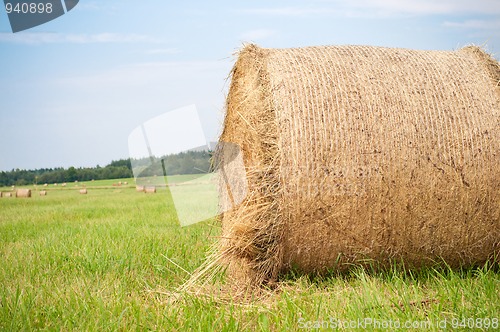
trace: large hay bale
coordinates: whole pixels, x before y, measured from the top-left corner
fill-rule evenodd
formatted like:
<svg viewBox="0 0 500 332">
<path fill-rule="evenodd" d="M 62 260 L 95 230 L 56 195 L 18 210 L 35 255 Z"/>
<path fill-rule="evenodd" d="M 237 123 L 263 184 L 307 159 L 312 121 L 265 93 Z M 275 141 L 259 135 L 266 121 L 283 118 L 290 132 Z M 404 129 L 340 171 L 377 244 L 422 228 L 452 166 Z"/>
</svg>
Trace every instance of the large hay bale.
<svg viewBox="0 0 500 332">
<path fill-rule="evenodd" d="M 80 189 L 79 192 L 81 194 L 88 194 L 88 193 L 87 189 L 83 188 L 85 189 Z"/>
<path fill-rule="evenodd" d="M 17 189 L 15 195 L 18 198 L 30 198 L 31 196 L 31 190 L 29 189 Z"/>
<path fill-rule="evenodd" d="M 47 191 L 45 190 L 43 190 L 39 192 L 39 195 L 42 196 L 47 196 Z"/>
<path fill-rule="evenodd" d="M 147 186 L 144 188 L 144 192 L 147 193 L 156 193 L 156 187 L 154 186 Z"/>
<path fill-rule="evenodd" d="M 248 278 L 255 283 L 274 281 L 280 274 L 295 268 L 306 273 L 322 273 L 331 269 L 343 270 L 354 264 L 376 262 L 382 266 L 396 260 L 403 260 L 408 267 L 426 266 L 445 261 L 451 267 L 484 263 L 500 250 L 500 65 L 478 47 L 467 47 L 457 51 L 421 51 L 362 46 L 333 46 L 290 49 L 263 49 L 250 44 L 242 50 L 233 69 L 221 141 L 237 143 L 241 148 L 248 180 L 248 196 L 237 208 L 223 215 L 220 256 L 233 276 Z M 224 148 L 218 154 L 224 159 Z"/>
<path fill-rule="evenodd" d="M 136 191 L 139 192 L 143 192 L 145 191 L 145 187 L 141 185 L 136 185 Z"/>
</svg>

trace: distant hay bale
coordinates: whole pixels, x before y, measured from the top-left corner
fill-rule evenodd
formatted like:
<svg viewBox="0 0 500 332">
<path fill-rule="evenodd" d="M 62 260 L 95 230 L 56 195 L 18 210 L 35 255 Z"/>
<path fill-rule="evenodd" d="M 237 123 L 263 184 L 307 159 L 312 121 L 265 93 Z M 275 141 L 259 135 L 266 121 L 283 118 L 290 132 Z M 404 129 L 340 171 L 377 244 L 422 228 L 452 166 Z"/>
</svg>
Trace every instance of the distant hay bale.
<svg viewBox="0 0 500 332">
<path fill-rule="evenodd" d="M 144 190 L 145 193 L 156 193 L 156 187 L 154 186 L 146 186 Z"/>
<path fill-rule="evenodd" d="M 30 198 L 31 196 L 31 190 L 29 189 L 17 189 L 15 194 L 17 198 Z"/>
<path fill-rule="evenodd" d="M 124 181 L 126 182 L 123 182 L 124 185 L 128 185 L 128 182 Z"/>
<path fill-rule="evenodd" d="M 1 191 L 0 193 L 0 198 L 2 198 L 3 197 L 3 193 Z"/>
<path fill-rule="evenodd" d="M 10 192 L 5 192 L 1 195 L 3 195 L 3 197 L 12 197 L 12 193 Z"/>
<path fill-rule="evenodd" d="M 222 232 L 219 254 L 215 259 L 228 266 L 229 275 L 256 284 L 271 282 L 292 268 L 305 273 L 323 273 L 330 270 L 343 271 L 353 265 L 375 262 L 382 267 L 394 261 L 403 261 L 407 267 L 422 267 L 444 262 L 452 267 L 483 264 L 500 251 L 500 64 L 477 47 L 466 47 L 457 51 L 421 51 L 363 46 L 332 46 L 289 49 L 264 49 L 250 44 L 242 50 L 233 69 L 221 141 L 235 143 L 241 147 L 247 176 L 248 194 L 244 202 L 222 216 Z M 225 152 L 223 147 L 218 153 L 223 160 Z"/>
<path fill-rule="evenodd" d="M 88 193 L 87 189 L 80 189 L 79 192 L 81 194 L 87 194 Z"/>
<path fill-rule="evenodd" d="M 145 187 L 141 185 L 137 185 L 136 187 L 136 191 L 139 192 L 143 192 L 145 191 Z"/>
<path fill-rule="evenodd" d="M 39 192 L 39 195 L 42 196 L 46 196 L 47 195 L 47 191 L 45 190 L 43 190 Z"/>
<path fill-rule="evenodd" d="M 62 183 L 61 185 L 62 187 L 66 187 L 67 184 L 66 183 Z"/>
<path fill-rule="evenodd" d="M 47 187 L 49 185 L 46 183 L 42 186 Z"/>
</svg>

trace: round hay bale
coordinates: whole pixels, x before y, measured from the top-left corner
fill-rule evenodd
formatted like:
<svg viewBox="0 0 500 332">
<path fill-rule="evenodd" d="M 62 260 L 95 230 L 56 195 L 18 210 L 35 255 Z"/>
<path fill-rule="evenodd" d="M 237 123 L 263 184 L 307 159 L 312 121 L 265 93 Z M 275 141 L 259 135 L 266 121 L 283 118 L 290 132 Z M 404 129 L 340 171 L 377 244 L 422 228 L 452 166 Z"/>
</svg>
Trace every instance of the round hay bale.
<svg viewBox="0 0 500 332">
<path fill-rule="evenodd" d="M 12 197 L 12 193 L 10 192 L 4 192 L 3 195 L 3 197 Z"/>
<path fill-rule="evenodd" d="M 137 185 L 136 187 L 136 191 L 139 192 L 143 192 L 145 191 L 145 187 L 141 185 Z"/>
<path fill-rule="evenodd" d="M 86 188 L 82 189 L 80 189 L 79 192 L 81 194 L 87 194 L 88 192 Z"/>
<path fill-rule="evenodd" d="M 45 190 L 43 190 L 39 192 L 39 195 L 42 196 L 46 196 L 47 195 L 47 191 Z"/>
<path fill-rule="evenodd" d="M 229 274 L 257 284 L 276 280 L 279 275 L 293 268 L 306 273 L 323 273 L 330 270 L 344 270 L 353 265 L 374 262 L 382 267 L 395 261 L 403 261 L 407 267 L 421 267 L 444 262 L 452 267 L 481 264 L 491 259 L 500 248 L 500 64 L 477 47 L 467 47 L 457 51 L 422 51 L 363 46 L 332 46 L 289 49 L 265 49 L 249 44 L 240 53 L 233 70 L 221 141 L 236 143 L 242 150 L 249 192 L 244 202 L 223 216 L 219 259 L 229 266 Z M 224 160 L 223 148 L 217 153 Z"/>
<path fill-rule="evenodd" d="M 15 194 L 17 198 L 30 198 L 31 196 L 31 190 L 29 189 L 17 189 Z"/>
<path fill-rule="evenodd" d="M 3 194 L 4 193 L 0 192 L 0 198 L 3 197 Z"/>
<path fill-rule="evenodd" d="M 156 193 L 156 187 L 154 186 L 146 186 L 144 190 L 145 193 Z"/>
</svg>

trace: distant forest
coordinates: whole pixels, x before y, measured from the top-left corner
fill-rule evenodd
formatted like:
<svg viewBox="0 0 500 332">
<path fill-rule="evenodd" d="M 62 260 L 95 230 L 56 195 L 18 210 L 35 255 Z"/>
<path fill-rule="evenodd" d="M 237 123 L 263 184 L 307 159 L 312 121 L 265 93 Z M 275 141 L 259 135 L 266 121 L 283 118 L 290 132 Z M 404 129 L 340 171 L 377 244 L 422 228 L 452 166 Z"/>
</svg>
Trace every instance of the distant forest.
<svg viewBox="0 0 500 332">
<path fill-rule="evenodd" d="M 113 161 L 108 165 L 104 167 L 97 166 L 90 168 L 78 168 L 72 167 L 66 168 L 52 168 L 29 170 L 14 169 L 6 172 L 0 172 L 0 186 L 10 186 L 14 185 L 18 186 L 34 184 L 57 183 L 110 179 L 129 178 L 134 176 L 132 169 L 132 163 L 130 159 L 120 159 L 122 160 Z M 190 174 L 194 174 L 207 172 L 210 168 L 211 159 L 212 153 L 207 151 L 190 151 L 163 157 L 167 175 Z M 144 163 L 147 159 L 142 160 L 134 160 L 134 165 Z"/>
</svg>

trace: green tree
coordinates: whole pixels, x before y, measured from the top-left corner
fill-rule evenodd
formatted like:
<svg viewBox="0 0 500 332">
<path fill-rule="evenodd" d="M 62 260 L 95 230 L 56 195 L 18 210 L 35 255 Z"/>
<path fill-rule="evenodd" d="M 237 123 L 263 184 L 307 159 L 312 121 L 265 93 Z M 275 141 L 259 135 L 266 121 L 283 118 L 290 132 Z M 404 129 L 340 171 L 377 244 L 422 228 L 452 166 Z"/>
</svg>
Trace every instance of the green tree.
<svg viewBox="0 0 500 332">
<path fill-rule="evenodd" d="M 78 179 L 78 173 L 75 167 L 71 166 L 71 168 L 70 166 L 66 172 L 65 179 L 66 182 L 72 182 Z"/>
</svg>

